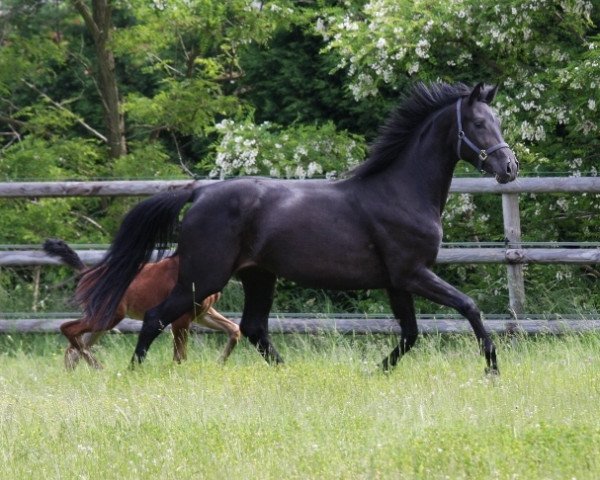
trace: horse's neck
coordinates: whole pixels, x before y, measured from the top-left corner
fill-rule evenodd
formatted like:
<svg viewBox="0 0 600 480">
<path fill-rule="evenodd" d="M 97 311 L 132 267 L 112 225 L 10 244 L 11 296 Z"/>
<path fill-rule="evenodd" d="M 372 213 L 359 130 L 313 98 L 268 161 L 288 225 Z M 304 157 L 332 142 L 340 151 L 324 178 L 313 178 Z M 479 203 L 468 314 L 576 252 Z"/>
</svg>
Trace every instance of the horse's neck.
<svg viewBox="0 0 600 480">
<path fill-rule="evenodd" d="M 451 138 L 451 131 L 452 125 L 449 112 L 444 111 L 428 122 L 415 135 L 415 141 L 410 144 L 402 154 L 402 158 L 392 164 L 382 177 L 389 183 L 400 189 L 408 189 L 410 194 L 418 196 L 425 206 L 433 208 L 440 216 L 445 206 L 447 199 L 454 169 L 457 163 Z"/>
</svg>

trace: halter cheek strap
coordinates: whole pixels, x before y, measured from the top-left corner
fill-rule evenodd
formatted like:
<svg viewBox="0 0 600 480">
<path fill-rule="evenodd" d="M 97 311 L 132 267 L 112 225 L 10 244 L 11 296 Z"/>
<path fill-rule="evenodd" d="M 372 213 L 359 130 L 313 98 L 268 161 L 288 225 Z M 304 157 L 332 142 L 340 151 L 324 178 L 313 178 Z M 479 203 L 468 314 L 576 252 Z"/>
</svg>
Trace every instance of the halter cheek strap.
<svg viewBox="0 0 600 480">
<path fill-rule="evenodd" d="M 498 144 L 486 149 L 481 149 L 474 144 L 466 135 L 462 127 L 461 106 L 462 99 L 458 98 L 456 105 L 456 109 L 458 132 L 457 151 L 457 155 L 460 160 L 461 156 L 461 149 L 463 140 L 477 155 L 478 153 L 478 163 L 477 168 L 481 171 L 483 164 L 491 153 L 503 148 L 510 148 L 508 144 L 504 142 L 498 143 Z"/>
</svg>

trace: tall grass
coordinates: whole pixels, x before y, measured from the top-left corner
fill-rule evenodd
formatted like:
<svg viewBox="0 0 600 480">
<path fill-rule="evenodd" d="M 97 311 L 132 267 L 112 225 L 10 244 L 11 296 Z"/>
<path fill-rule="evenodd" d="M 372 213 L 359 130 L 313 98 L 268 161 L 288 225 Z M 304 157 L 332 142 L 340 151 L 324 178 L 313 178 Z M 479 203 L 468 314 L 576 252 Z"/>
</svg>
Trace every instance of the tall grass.
<svg viewBox="0 0 600 480">
<path fill-rule="evenodd" d="M 358 478 L 593 479 L 600 473 L 600 420 L 597 413 L 600 397 L 600 335 L 532 338 L 500 341 L 501 377 L 487 379 L 473 338 L 424 338 L 389 376 L 375 371 L 375 365 L 392 346 L 391 337 L 283 336 L 274 339 L 287 361 L 285 367 L 268 367 L 244 341 L 225 367 L 214 362 L 225 339 L 217 335 L 194 338 L 189 361 L 181 365 L 172 365 L 170 339 L 165 334 L 153 346 L 146 365 L 131 372 L 127 368 L 135 336 L 108 336 L 97 354 L 106 366 L 103 371 L 91 371 L 84 366 L 69 375 L 62 369 L 63 340 L 55 336 L 0 336 L 0 478 L 171 478 L 244 479 L 317 478 L 354 479 Z"/>
</svg>

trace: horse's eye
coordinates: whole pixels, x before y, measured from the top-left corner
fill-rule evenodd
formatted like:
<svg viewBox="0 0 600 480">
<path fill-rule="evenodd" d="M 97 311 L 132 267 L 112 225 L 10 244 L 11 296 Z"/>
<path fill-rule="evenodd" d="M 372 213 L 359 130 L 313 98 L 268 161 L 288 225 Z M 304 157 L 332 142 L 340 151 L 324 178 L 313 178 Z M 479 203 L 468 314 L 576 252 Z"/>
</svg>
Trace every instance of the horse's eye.
<svg viewBox="0 0 600 480">
<path fill-rule="evenodd" d="M 475 121 L 474 124 L 475 127 L 478 128 L 483 128 L 484 126 L 484 122 L 482 121 Z"/>
</svg>

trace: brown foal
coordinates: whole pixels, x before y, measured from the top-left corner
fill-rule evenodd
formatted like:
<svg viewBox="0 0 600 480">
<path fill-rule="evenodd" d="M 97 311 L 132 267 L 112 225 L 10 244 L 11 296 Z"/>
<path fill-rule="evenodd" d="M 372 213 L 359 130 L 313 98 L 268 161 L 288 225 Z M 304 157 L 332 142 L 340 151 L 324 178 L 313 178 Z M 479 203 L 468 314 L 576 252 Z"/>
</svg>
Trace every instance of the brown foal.
<svg viewBox="0 0 600 480">
<path fill-rule="evenodd" d="M 121 300 L 116 312 L 107 328 L 102 328 L 86 317 L 73 321 L 64 322 L 60 328 L 69 341 L 69 345 L 65 353 L 65 365 L 67 369 L 74 369 L 82 357 L 94 369 L 103 367 L 90 351 L 90 347 L 108 330 L 113 328 L 126 317 L 142 320 L 146 311 L 157 305 L 167 298 L 177 281 L 179 266 L 179 256 L 173 255 L 157 262 L 144 265 L 127 289 Z M 194 321 L 209 328 L 227 333 L 228 341 L 218 360 L 224 363 L 238 342 L 241 335 L 239 326 L 219 313 L 213 306 L 220 297 L 220 293 L 216 293 L 195 304 L 194 310 L 186 313 L 171 324 L 174 344 L 174 360 L 179 363 L 187 358 L 187 341 L 190 324 Z M 90 289 L 93 285 L 86 276 L 87 269 L 75 251 L 61 240 L 49 239 L 44 243 L 43 248 L 49 255 L 60 258 L 61 262 L 75 269 L 81 274 L 77 287 L 77 292 Z"/>
</svg>

